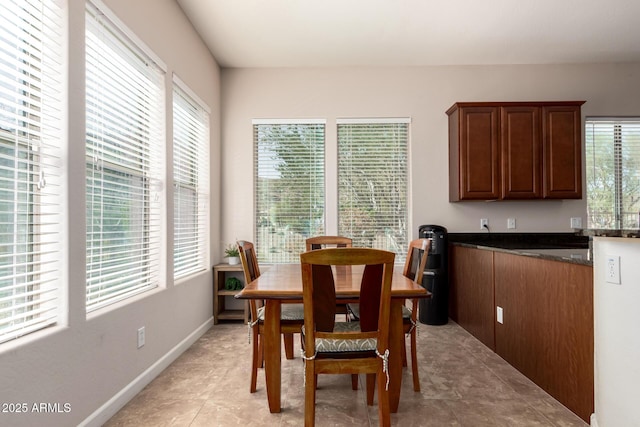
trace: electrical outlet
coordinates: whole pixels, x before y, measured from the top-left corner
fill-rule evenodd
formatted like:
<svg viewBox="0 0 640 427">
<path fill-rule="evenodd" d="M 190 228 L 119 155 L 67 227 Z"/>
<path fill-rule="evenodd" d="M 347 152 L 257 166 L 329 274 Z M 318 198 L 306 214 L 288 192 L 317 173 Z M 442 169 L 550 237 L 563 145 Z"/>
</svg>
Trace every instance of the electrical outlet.
<svg viewBox="0 0 640 427">
<path fill-rule="evenodd" d="M 614 284 L 621 284 L 620 271 L 620 257 L 616 255 L 606 255 L 606 282 Z"/>
<path fill-rule="evenodd" d="M 143 326 L 137 330 L 137 348 L 140 348 L 144 346 L 145 344 L 145 327 Z"/>
<path fill-rule="evenodd" d="M 499 306 L 497 306 L 497 313 L 496 311 L 497 318 L 497 322 L 501 324 L 503 324 L 503 308 Z"/>
<path fill-rule="evenodd" d="M 510 229 L 516 229 L 516 219 L 514 218 L 508 218 L 507 221 L 507 228 Z"/>
<path fill-rule="evenodd" d="M 488 229 L 488 224 L 489 226 L 488 219 L 486 218 L 482 218 L 480 221 L 480 226 L 481 230 Z"/>
<path fill-rule="evenodd" d="M 580 217 L 571 217 L 570 220 L 570 224 L 571 228 L 576 229 L 581 229 L 582 227 L 582 218 Z"/>
</svg>

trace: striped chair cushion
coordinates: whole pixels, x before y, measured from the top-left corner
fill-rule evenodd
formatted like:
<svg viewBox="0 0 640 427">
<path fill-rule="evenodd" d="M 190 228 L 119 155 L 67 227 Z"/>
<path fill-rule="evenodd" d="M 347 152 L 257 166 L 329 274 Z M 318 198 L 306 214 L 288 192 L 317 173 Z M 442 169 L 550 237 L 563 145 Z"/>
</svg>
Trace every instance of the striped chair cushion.
<svg viewBox="0 0 640 427">
<path fill-rule="evenodd" d="M 281 304 L 281 320 L 304 320 L 304 309 L 303 304 Z M 259 321 L 264 322 L 264 312 L 265 306 L 258 308 L 258 317 Z"/>
<path fill-rule="evenodd" d="M 359 304 L 355 303 L 351 304 L 348 304 L 347 307 L 350 313 L 353 314 L 356 319 L 360 318 L 359 313 Z M 402 307 L 402 314 L 404 319 L 411 319 L 412 309 L 404 305 Z"/>
<path fill-rule="evenodd" d="M 377 347 L 377 341 L 375 338 L 363 339 L 336 339 L 316 338 L 315 344 L 317 353 L 330 353 L 353 352 L 374 351 Z M 360 332 L 360 324 L 356 321 L 350 322 L 335 322 L 334 332 Z M 304 341 L 304 326 L 302 332 Z"/>
</svg>

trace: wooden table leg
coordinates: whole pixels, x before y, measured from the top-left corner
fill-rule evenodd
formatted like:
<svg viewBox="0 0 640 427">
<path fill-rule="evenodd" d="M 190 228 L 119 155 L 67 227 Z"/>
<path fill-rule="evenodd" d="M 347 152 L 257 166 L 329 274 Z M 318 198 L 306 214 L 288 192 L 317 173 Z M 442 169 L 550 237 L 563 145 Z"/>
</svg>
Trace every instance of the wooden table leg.
<svg viewBox="0 0 640 427">
<path fill-rule="evenodd" d="M 405 300 L 398 298 L 392 298 L 390 318 L 389 365 L 390 384 L 389 385 L 389 402 L 391 413 L 397 413 L 399 404 L 403 372 L 402 361 L 402 346 L 404 346 L 404 337 L 402 319 L 402 305 Z"/>
<path fill-rule="evenodd" d="M 280 300 L 274 300 L 268 299 L 265 305 L 264 342 L 265 374 L 267 395 L 269 407 L 271 413 L 279 413 L 281 409 L 281 349 L 280 340 L 281 330 L 280 326 L 281 308 Z"/>
</svg>

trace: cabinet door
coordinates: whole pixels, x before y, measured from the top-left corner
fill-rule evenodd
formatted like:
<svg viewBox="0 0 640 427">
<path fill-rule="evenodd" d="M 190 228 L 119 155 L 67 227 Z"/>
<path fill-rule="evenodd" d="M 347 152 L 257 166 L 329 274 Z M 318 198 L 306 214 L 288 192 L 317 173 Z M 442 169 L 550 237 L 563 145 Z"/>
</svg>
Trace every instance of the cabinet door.
<svg viewBox="0 0 640 427">
<path fill-rule="evenodd" d="M 569 106 L 553 106 L 543 107 L 542 113 L 543 117 L 543 150 L 544 154 L 543 173 L 543 197 L 549 199 L 582 199 L 581 148 L 581 119 L 580 106 Z"/>
<path fill-rule="evenodd" d="M 493 251 L 455 246 L 450 246 L 450 294 L 449 301 L 450 317 L 462 327 L 495 352 L 494 327 L 495 320 L 493 277 Z"/>
<path fill-rule="evenodd" d="M 459 183 L 458 188 L 460 200 L 477 200 L 496 199 L 500 198 L 499 164 L 500 160 L 498 124 L 499 119 L 497 107 L 461 107 L 459 113 L 459 120 L 458 127 L 459 137 L 457 143 L 459 147 Z"/>
<path fill-rule="evenodd" d="M 501 177 L 502 199 L 527 199 L 540 198 L 542 194 L 542 180 L 541 176 L 542 166 L 541 155 L 542 157 L 540 107 L 532 106 L 505 106 L 500 109 L 501 113 L 500 121 L 501 131 L 501 152 L 502 164 Z"/>
</svg>

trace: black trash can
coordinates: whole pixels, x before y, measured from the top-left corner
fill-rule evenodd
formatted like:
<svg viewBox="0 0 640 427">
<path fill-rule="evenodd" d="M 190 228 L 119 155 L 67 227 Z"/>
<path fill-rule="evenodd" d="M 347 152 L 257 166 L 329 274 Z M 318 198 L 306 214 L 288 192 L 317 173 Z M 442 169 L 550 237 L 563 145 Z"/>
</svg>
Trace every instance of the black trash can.
<svg viewBox="0 0 640 427">
<path fill-rule="evenodd" d="M 448 323 L 448 299 L 449 293 L 448 270 L 448 234 L 446 228 L 438 225 L 423 225 L 419 227 L 419 238 L 432 238 L 431 248 L 427 260 L 424 274 L 422 284 L 428 291 L 432 293 L 432 297 L 427 299 L 420 299 L 419 304 L 419 322 L 430 325 L 443 325 Z"/>
</svg>

